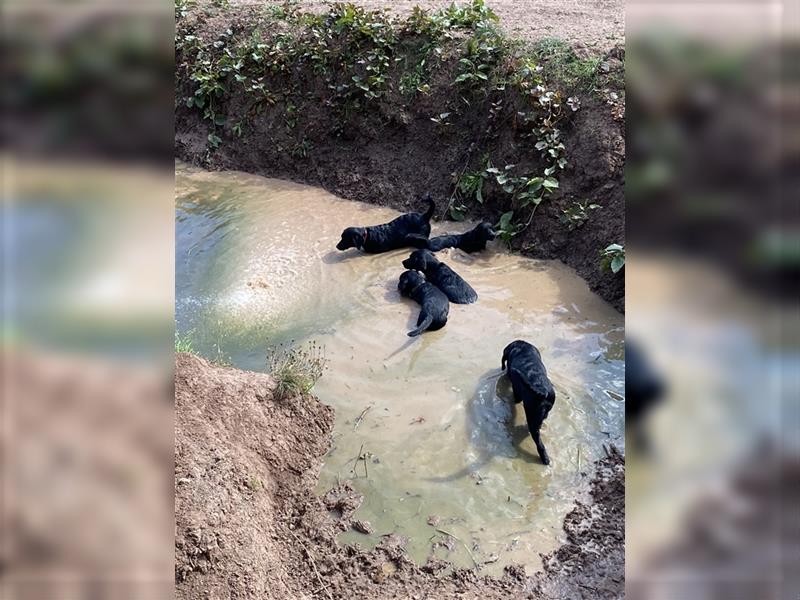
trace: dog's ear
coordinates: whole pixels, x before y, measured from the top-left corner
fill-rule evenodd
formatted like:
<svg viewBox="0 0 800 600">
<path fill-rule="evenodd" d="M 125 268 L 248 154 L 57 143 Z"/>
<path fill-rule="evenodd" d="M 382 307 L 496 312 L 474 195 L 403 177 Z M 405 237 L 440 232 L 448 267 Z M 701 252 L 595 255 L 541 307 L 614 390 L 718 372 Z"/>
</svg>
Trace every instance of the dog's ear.
<svg viewBox="0 0 800 600">
<path fill-rule="evenodd" d="M 430 253 L 429 251 L 425 250 L 420 250 L 418 255 L 418 259 L 420 263 L 420 269 L 418 270 L 425 272 L 427 269 Z"/>
</svg>

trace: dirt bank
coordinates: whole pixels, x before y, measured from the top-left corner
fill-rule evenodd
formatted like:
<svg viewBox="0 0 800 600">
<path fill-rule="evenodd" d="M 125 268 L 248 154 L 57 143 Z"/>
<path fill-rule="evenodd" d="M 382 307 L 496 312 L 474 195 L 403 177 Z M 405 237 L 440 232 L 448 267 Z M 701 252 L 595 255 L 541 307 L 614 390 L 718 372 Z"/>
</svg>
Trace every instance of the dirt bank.
<svg viewBox="0 0 800 600">
<path fill-rule="evenodd" d="M 234 169 L 317 185 L 342 197 L 404 209 L 418 208 L 420 195 L 429 190 L 437 201 L 437 218 L 484 218 L 502 226 L 513 249 L 535 257 L 560 259 L 577 270 L 591 288 L 620 310 L 624 310 L 624 270 L 615 274 L 601 268 L 600 251 L 612 243 L 624 244 L 624 48 L 592 50 L 552 38 L 521 41 L 507 37 L 488 8 L 478 2 L 462 10 L 394 16 L 338 6 L 322 14 L 275 6 L 235 5 L 223 10 L 205 3 L 179 12 L 176 37 L 176 156 L 209 169 Z M 506 22 L 511 21 L 510 7 L 504 5 Z"/>
<path fill-rule="evenodd" d="M 278 401 L 273 395 L 274 383 L 268 375 L 216 366 L 190 354 L 176 355 L 175 573 L 177 598 L 196 600 L 208 598 L 327 598 L 331 599 L 378 598 L 550 598 L 554 597 L 621 598 L 624 592 L 624 458 L 613 449 L 599 465 L 592 486 L 593 505 L 578 504 L 564 521 L 568 542 L 552 555 L 544 557 L 545 572 L 529 578 L 521 567 L 508 567 L 500 580 L 482 575 L 476 570 L 452 569 L 445 561 L 432 561 L 420 566 L 407 559 L 401 538 L 387 535 L 373 551 L 339 544 L 335 535 L 352 527 L 369 529 L 354 515 L 362 499 L 346 481 L 320 499 L 312 493 L 331 438 L 334 411 L 308 395 Z"/>
</svg>

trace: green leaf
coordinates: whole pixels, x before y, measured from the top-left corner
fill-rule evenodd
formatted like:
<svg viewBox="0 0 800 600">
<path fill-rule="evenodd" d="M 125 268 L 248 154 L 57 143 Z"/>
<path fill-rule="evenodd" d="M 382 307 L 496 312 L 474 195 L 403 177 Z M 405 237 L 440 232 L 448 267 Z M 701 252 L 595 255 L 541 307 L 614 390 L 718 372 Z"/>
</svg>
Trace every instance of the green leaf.
<svg viewBox="0 0 800 600">
<path fill-rule="evenodd" d="M 476 199 L 477 199 L 479 203 L 483 204 L 482 187 L 484 186 L 480 185 L 477 189 L 476 194 Z"/>
<path fill-rule="evenodd" d="M 556 168 L 555 166 L 551 166 L 551 167 L 546 168 L 544 172 L 545 175 L 548 176 L 552 175 L 555 172 Z"/>
<path fill-rule="evenodd" d="M 467 211 L 467 207 L 463 205 L 459 205 L 451 204 L 449 211 L 452 218 L 456 221 L 460 221 L 464 220 Z"/>
<path fill-rule="evenodd" d="M 514 214 L 513 210 L 505 213 L 501 215 L 500 219 L 498 224 L 499 228 L 505 231 L 508 231 Z"/>
<path fill-rule="evenodd" d="M 618 251 L 616 252 L 622 251 L 624 250 L 623 246 L 619 244 L 613 243 L 615 244 L 611 244 L 604 249 L 604 252 L 608 253 Z"/>
<path fill-rule="evenodd" d="M 547 149 L 547 143 L 544 141 L 538 141 L 535 146 L 536 150 L 544 150 L 546 147 Z"/>
<path fill-rule="evenodd" d="M 530 192 L 536 192 L 541 188 L 545 181 L 542 177 L 534 177 L 529 180 L 526 185 Z"/>
<path fill-rule="evenodd" d="M 625 260 L 623 256 L 617 256 L 612 259 L 610 265 L 613 273 L 618 273 L 623 267 L 625 263 Z"/>
<path fill-rule="evenodd" d="M 545 188 L 550 189 L 555 189 L 559 187 L 559 182 L 554 178 L 549 177 L 544 180 L 543 184 Z"/>
</svg>

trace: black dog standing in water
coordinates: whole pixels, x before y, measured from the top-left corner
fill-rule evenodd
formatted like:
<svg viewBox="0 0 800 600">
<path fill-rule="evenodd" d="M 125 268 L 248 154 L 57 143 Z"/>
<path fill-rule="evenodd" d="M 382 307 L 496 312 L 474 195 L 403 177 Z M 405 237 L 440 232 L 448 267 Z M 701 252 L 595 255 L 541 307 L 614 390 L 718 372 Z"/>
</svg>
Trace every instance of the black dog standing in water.
<svg viewBox="0 0 800 600">
<path fill-rule="evenodd" d="M 356 248 L 368 253 L 380 253 L 404 247 L 414 247 L 418 241 L 411 240 L 411 236 L 416 236 L 415 240 L 422 239 L 427 239 L 431 231 L 430 220 L 435 209 L 435 205 L 429 193 L 424 198 L 429 205 L 428 210 L 424 213 L 408 213 L 400 216 L 388 223 L 366 227 L 349 227 L 342 232 L 341 239 L 336 248 L 341 251 L 351 248 Z"/>
<path fill-rule="evenodd" d="M 427 280 L 443 291 L 450 301 L 457 304 L 467 304 L 475 302 L 478 296 L 474 289 L 462 278 L 446 264 L 440 261 L 428 250 L 416 250 L 402 263 L 404 267 L 422 272 Z"/>
<path fill-rule="evenodd" d="M 625 342 L 625 389 L 626 393 L 625 404 L 625 426 L 632 434 L 634 443 L 638 450 L 647 453 L 650 449 L 650 441 L 645 426 L 645 420 L 650 411 L 662 400 L 666 385 L 663 380 L 653 368 L 642 348 L 628 337 Z"/>
<path fill-rule="evenodd" d="M 435 286 L 425 281 L 424 277 L 418 272 L 409 270 L 402 273 L 398 283 L 398 289 L 403 296 L 413 299 L 422 306 L 415 330 L 408 332 L 408 336 L 415 337 L 427 330 L 435 331 L 445 326 L 449 311 L 449 303 L 446 295 Z"/>
<path fill-rule="evenodd" d="M 418 248 L 437 252 L 446 248 L 458 248 L 467 253 L 472 253 L 485 250 L 487 242 L 495 239 L 497 235 L 490 224 L 486 222 L 482 222 L 473 229 L 462 234 L 457 234 L 438 236 L 428 239 L 422 236 L 415 235 L 411 236 L 413 246 Z"/>
<path fill-rule="evenodd" d="M 546 369 L 542 362 L 540 353 L 536 347 L 522 340 L 518 340 L 511 343 L 504 349 L 500 368 L 507 369 L 507 374 L 511 382 L 514 396 L 516 403 L 523 402 L 526 417 L 529 430 L 543 464 L 550 465 L 550 460 L 545 447 L 540 438 L 540 427 L 554 404 L 555 398 L 555 391 L 547 375 Z"/>
</svg>

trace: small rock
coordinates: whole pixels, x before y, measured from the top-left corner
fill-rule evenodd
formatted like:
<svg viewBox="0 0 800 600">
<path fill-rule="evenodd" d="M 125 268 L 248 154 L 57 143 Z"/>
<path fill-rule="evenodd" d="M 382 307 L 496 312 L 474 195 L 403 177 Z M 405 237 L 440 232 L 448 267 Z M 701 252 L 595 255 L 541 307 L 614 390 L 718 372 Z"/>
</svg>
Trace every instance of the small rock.
<svg viewBox="0 0 800 600">
<path fill-rule="evenodd" d="M 427 521 L 428 525 L 433 526 L 435 527 L 439 525 L 441 521 L 440 517 L 436 515 L 432 515 L 428 517 Z"/>
<path fill-rule="evenodd" d="M 368 521 L 354 520 L 351 525 L 353 530 L 366 535 L 373 533 L 373 529 L 371 525 Z"/>
</svg>

